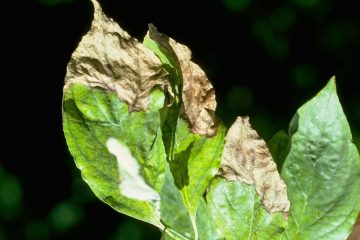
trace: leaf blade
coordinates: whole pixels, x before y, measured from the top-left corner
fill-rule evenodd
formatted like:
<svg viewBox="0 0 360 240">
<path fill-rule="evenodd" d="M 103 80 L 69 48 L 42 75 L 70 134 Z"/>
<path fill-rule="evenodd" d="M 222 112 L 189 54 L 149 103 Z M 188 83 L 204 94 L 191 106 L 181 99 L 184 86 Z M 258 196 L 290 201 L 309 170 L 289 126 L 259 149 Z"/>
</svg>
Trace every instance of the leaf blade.
<svg viewBox="0 0 360 240">
<path fill-rule="evenodd" d="M 165 150 L 162 143 L 160 127 L 160 117 L 156 109 L 152 111 L 129 113 L 127 109 L 127 105 L 119 100 L 116 93 L 104 91 L 100 89 L 92 89 L 80 83 L 70 85 L 64 97 L 63 127 L 69 149 L 75 160 L 77 166 L 81 171 L 83 177 L 98 198 L 120 212 L 162 228 L 157 211 L 158 203 L 151 200 L 147 201 L 140 201 L 128 196 L 122 196 L 120 186 L 121 182 L 119 168 L 115 157 L 106 146 L 107 140 L 114 138 L 123 143 L 131 152 L 141 167 L 142 172 L 137 177 L 143 179 L 155 192 L 160 192 L 164 179 Z M 106 114 L 102 114 L 99 106 L 108 106 L 109 102 L 113 104 L 110 108 L 114 109 L 119 118 L 109 122 Z M 151 98 L 156 105 L 158 97 L 163 98 L 163 94 L 158 95 L 155 91 Z M 137 136 L 127 137 L 140 130 L 143 129 Z M 111 112 L 105 111 L 108 116 Z M 152 169 L 157 169 L 156 173 Z"/>
<path fill-rule="evenodd" d="M 355 146 L 351 141 L 351 132 L 336 92 L 335 79 L 333 78 L 315 97 L 300 107 L 290 124 L 289 131 L 291 135 L 291 147 L 283 167 L 282 176 L 288 187 L 288 193 L 292 206 L 290 213 L 289 226 L 286 232 L 287 239 L 296 239 L 300 237 L 306 239 L 346 239 L 360 209 L 360 161 L 359 154 Z"/>
</svg>

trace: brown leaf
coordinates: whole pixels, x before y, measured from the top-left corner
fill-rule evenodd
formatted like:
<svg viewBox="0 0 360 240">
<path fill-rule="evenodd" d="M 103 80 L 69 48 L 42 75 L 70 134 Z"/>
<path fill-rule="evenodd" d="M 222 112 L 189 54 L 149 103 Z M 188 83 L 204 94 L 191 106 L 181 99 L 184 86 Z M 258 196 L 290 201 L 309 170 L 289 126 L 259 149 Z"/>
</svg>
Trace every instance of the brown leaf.
<svg viewBox="0 0 360 240">
<path fill-rule="evenodd" d="M 179 43 L 163 34 L 159 33 L 154 26 L 150 25 L 149 28 L 148 36 L 159 44 L 176 63 L 180 64 L 182 81 L 182 99 L 183 103 L 181 111 L 181 115 L 185 118 L 189 120 L 192 132 L 202 135 L 213 136 L 216 134 L 218 124 L 218 120 L 215 115 L 216 104 L 215 93 L 214 89 L 203 70 L 196 64 L 191 61 L 191 52 L 189 48 Z"/>
<path fill-rule="evenodd" d="M 91 87 L 97 87 L 116 92 L 120 100 L 125 101 L 129 107 L 129 111 L 136 111 L 146 109 L 149 103 L 149 94 L 154 87 L 158 87 L 162 89 L 167 88 L 171 92 L 170 88 L 165 87 L 169 85 L 168 76 L 157 56 L 125 31 L 113 20 L 104 14 L 99 4 L 96 0 L 92 0 L 94 7 L 94 18 L 90 30 L 82 39 L 72 56 L 67 68 L 64 92 L 70 84 L 80 82 L 88 85 Z"/>
<path fill-rule="evenodd" d="M 203 70 L 196 64 L 192 62 L 182 64 L 183 78 L 184 78 L 182 95 L 183 105 L 182 114 L 189 120 L 191 124 L 191 128 L 192 132 L 197 133 L 202 135 L 213 136 L 216 134 L 218 123 L 215 113 L 216 105 L 215 92 L 210 82 L 207 78 Z"/>
<path fill-rule="evenodd" d="M 211 83 L 208 79 L 204 71 L 196 64 L 191 61 L 191 51 L 185 46 L 178 43 L 173 40 L 170 43 L 177 55 L 179 60 L 183 76 L 183 84 L 182 93 L 183 107 L 181 112 L 183 116 L 189 120 L 191 125 L 191 131 L 198 134 L 210 136 L 214 136 L 216 134 L 218 123 L 215 113 L 217 103 L 214 89 Z"/>
<path fill-rule="evenodd" d="M 222 157 L 222 161 L 220 171 L 220 175 L 229 180 L 235 180 L 255 186 L 255 188 L 260 197 L 265 208 L 269 212 L 282 212 L 286 215 L 289 210 L 290 204 L 287 197 L 287 189 L 285 184 L 278 173 L 276 164 L 273 160 L 264 140 L 261 139 L 255 130 L 251 127 L 248 117 L 238 117 L 227 133 L 226 140 Z"/>
</svg>

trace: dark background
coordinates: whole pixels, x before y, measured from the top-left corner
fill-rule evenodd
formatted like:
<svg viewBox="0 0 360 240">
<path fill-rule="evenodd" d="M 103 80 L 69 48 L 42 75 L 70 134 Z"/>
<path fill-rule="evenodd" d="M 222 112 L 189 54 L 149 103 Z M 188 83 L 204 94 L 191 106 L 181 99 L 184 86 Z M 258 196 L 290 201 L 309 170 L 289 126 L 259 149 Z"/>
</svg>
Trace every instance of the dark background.
<svg viewBox="0 0 360 240">
<path fill-rule="evenodd" d="M 228 126 L 234 121 L 237 115 L 249 115 L 252 123 L 262 137 L 267 140 L 279 130 L 286 130 L 288 123 L 298 107 L 318 92 L 332 76 L 336 74 L 339 96 L 353 131 L 355 143 L 360 144 L 360 87 L 359 80 L 360 60 L 360 1 L 311 0 L 271 1 L 267 0 L 145 1 L 99 0 L 106 14 L 113 18 L 132 35 L 142 40 L 146 32 L 148 23 L 154 23 L 160 31 L 192 48 L 195 62 L 202 66 L 216 89 L 218 105 L 218 114 Z M 65 144 L 61 123 L 61 102 L 63 81 L 67 64 L 82 35 L 89 29 L 92 18 L 92 4 L 86 0 L 40 0 L 23 3 L 14 1 L 15 6 L 3 7 L 12 17 L 4 19 L 2 28 L 3 52 L 2 56 L 6 63 L 3 71 L 11 76 L 2 78 L 2 82 L 10 85 L 2 88 L 4 132 L 10 132 L 9 136 L 3 137 L 7 143 L 0 164 L 0 240 L 9 239 L 43 240 L 50 239 L 75 239 L 144 240 L 159 239 L 159 232 L 150 226 L 119 214 L 95 198 L 80 176 Z"/>
</svg>

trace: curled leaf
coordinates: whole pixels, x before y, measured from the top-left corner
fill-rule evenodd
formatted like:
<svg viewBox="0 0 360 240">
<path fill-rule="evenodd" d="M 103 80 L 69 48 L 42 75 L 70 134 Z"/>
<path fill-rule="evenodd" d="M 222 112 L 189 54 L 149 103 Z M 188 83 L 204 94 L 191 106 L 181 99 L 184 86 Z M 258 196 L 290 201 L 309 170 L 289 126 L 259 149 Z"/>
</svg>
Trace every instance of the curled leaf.
<svg viewBox="0 0 360 240">
<path fill-rule="evenodd" d="M 218 123 L 215 113 L 216 105 L 215 92 L 210 82 L 207 78 L 203 70 L 196 64 L 192 62 L 187 62 L 182 64 L 184 82 L 183 83 L 183 87 L 182 96 L 183 104 L 182 115 L 190 121 L 191 127 L 192 132 L 197 133 L 203 135 L 212 136 L 216 134 Z"/>
<path fill-rule="evenodd" d="M 191 131 L 200 135 L 213 136 L 217 133 L 218 121 L 215 115 L 216 104 L 215 93 L 214 89 L 203 70 L 198 65 L 191 61 L 191 52 L 189 48 L 179 43 L 163 34 L 159 33 L 153 25 L 149 25 L 149 31 L 146 37 L 154 41 L 165 55 L 174 69 L 176 79 L 174 84 L 180 86 L 182 89 L 181 96 L 183 103 L 180 114 L 190 122 Z"/>
<path fill-rule="evenodd" d="M 94 7 L 94 17 L 90 30 L 82 39 L 72 56 L 67 68 L 66 83 L 64 89 L 65 92 L 70 84 L 79 82 L 87 85 L 90 87 L 97 87 L 115 92 L 120 100 L 126 102 L 129 107 L 129 111 L 137 111 L 146 109 L 149 104 L 149 94 L 154 87 L 158 87 L 163 90 L 169 85 L 167 73 L 164 69 L 160 61 L 155 54 L 141 43 L 126 32 L 114 21 L 103 13 L 99 4 L 96 0 L 92 0 Z"/>
<path fill-rule="evenodd" d="M 238 117 L 237 119 L 230 129 L 227 135 L 223 153 L 220 174 L 228 180 L 235 180 L 255 186 L 256 191 L 259 195 L 265 208 L 269 212 L 282 212 L 286 214 L 289 210 L 290 204 L 287 195 L 286 185 L 280 177 L 275 163 L 272 158 L 264 140 L 261 139 L 255 130 L 251 127 L 248 117 Z"/>
</svg>

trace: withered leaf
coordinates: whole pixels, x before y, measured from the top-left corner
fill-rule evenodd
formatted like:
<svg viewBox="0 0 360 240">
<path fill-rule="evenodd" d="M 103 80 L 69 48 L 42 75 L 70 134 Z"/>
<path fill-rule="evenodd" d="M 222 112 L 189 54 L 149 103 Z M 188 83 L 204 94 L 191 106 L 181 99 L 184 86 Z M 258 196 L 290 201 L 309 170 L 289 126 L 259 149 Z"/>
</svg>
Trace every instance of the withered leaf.
<svg viewBox="0 0 360 240">
<path fill-rule="evenodd" d="M 262 203 L 268 212 L 282 212 L 286 215 L 289 210 L 290 204 L 287 195 L 287 189 L 277 170 L 277 166 L 273 160 L 264 140 L 260 138 L 256 131 L 251 126 L 248 117 L 238 117 L 227 133 L 222 159 L 220 174 L 222 176 L 229 180 L 237 180 L 254 186 L 262 201 Z"/>
<path fill-rule="evenodd" d="M 216 105 L 215 92 L 210 82 L 207 78 L 203 70 L 196 64 L 192 62 L 183 62 L 182 66 L 183 76 L 183 88 L 182 95 L 183 105 L 182 114 L 189 120 L 191 124 L 191 128 L 192 132 L 197 133 L 203 135 L 212 136 L 216 134 L 218 123 L 215 113 Z"/>
<path fill-rule="evenodd" d="M 119 99 L 127 103 L 130 111 L 136 111 L 146 109 L 149 103 L 149 94 L 154 87 L 158 87 L 162 89 L 167 88 L 171 92 L 170 88 L 165 87 L 169 85 L 167 73 L 156 55 L 122 29 L 117 23 L 103 13 L 99 4 L 96 0 L 92 0 L 94 7 L 94 18 L 90 30 L 82 39 L 77 48 L 74 52 L 68 65 L 65 85 L 64 90 L 66 90 L 70 84 L 80 82 L 92 87 L 97 87 L 116 92 Z"/>
<path fill-rule="evenodd" d="M 178 85 L 182 86 L 182 94 L 181 94 L 183 103 L 180 114 L 190 122 L 191 130 L 193 132 L 201 135 L 212 136 L 216 134 L 218 123 L 218 121 L 215 115 L 216 104 L 215 93 L 214 89 L 203 70 L 198 65 L 191 61 L 191 52 L 189 48 L 179 43 L 163 34 L 159 33 L 154 26 L 150 25 L 148 34 L 147 36 L 159 44 L 162 48 L 172 59 L 175 63 L 180 64 L 180 81 L 183 81 Z"/>
</svg>

